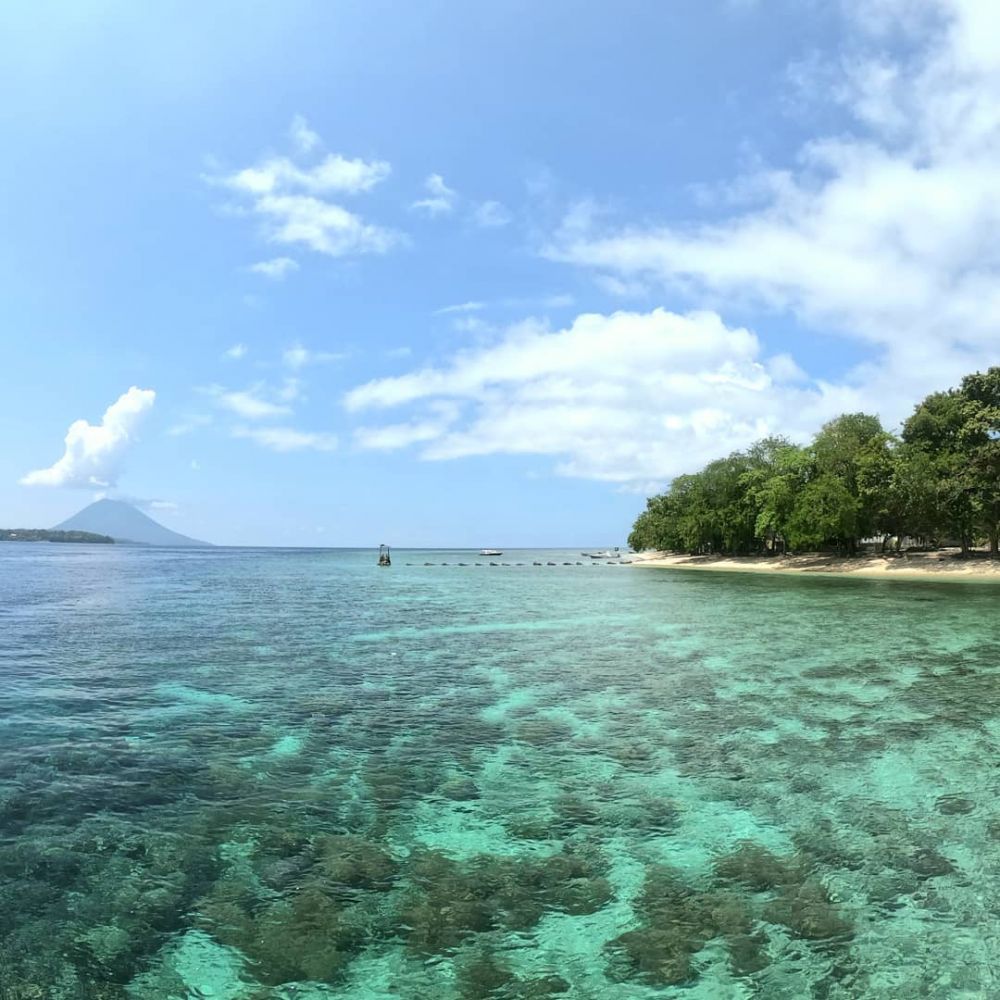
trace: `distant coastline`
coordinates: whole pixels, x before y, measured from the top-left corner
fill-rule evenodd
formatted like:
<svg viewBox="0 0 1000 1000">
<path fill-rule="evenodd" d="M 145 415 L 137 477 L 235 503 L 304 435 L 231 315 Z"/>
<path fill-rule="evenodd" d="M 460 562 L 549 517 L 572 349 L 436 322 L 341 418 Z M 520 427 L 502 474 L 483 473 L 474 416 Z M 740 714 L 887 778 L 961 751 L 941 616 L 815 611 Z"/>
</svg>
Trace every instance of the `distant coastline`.
<svg viewBox="0 0 1000 1000">
<path fill-rule="evenodd" d="M 733 556 L 689 555 L 665 552 L 643 552 L 632 557 L 634 566 L 694 571 L 735 572 L 765 574 L 832 575 L 869 579 L 915 581 L 967 581 L 1000 583 L 1000 561 L 974 557 L 962 557 L 957 549 L 895 555 L 866 555 L 846 558 L 823 554 L 808 554 L 785 556 Z"/>
<path fill-rule="evenodd" d="M 109 536 L 90 532 L 75 530 L 31 529 L 0 529 L 0 542 L 18 541 L 27 542 L 83 543 L 98 544 L 114 544 L 115 540 Z"/>
</svg>

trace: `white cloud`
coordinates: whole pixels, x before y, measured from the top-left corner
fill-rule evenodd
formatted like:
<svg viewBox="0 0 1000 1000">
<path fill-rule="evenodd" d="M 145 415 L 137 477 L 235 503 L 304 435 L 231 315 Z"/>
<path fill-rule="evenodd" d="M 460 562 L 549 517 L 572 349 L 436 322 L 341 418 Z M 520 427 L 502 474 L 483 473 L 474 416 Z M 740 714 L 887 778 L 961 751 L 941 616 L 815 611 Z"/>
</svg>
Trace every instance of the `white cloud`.
<svg viewBox="0 0 1000 1000">
<path fill-rule="evenodd" d="M 384 253 L 401 242 L 402 237 L 393 230 L 366 223 L 357 215 L 336 204 L 310 196 L 282 194 L 269 194 L 258 198 L 253 209 L 267 220 L 268 239 L 272 242 L 289 245 L 302 244 L 316 252 L 335 257 L 368 253 Z"/>
<path fill-rule="evenodd" d="M 310 365 L 339 362 L 349 356 L 343 352 L 334 352 L 314 351 L 306 348 L 300 343 L 296 343 L 284 351 L 282 356 L 283 364 L 295 371 Z"/>
<path fill-rule="evenodd" d="M 319 195 L 335 193 L 352 195 L 367 192 L 386 179 L 392 170 L 386 161 L 367 161 L 360 159 L 347 159 L 337 154 L 329 154 L 316 165 L 308 168 L 298 166 L 294 161 L 286 157 L 271 158 L 253 167 L 244 168 L 222 179 L 224 184 L 241 193 L 257 196 L 294 191 L 304 192 L 311 195 Z"/>
<path fill-rule="evenodd" d="M 612 229 L 578 209 L 547 250 L 550 257 L 588 267 L 628 295 L 667 285 L 692 297 L 792 312 L 805 325 L 857 340 L 867 348 L 868 358 L 848 379 L 862 389 L 861 402 L 891 420 L 899 419 L 924 392 L 953 384 L 963 373 L 996 361 L 1000 340 L 1000 255 L 995 237 L 1000 225 L 1000 8 L 993 0 L 850 0 L 845 4 L 851 56 L 837 66 L 817 65 L 807 71 L 831 82 L 822 89 L 854 117 L 853 130 L 807 142 L 789 169 L 754 172 L 735 181 L 732 190 L 757 205 L 710 223 Z"/>
<path fill-rule="evenodd" d="M 355 438 L 362 447 L 385 449 L 419 445 L 424 459 L 443 459 L 503 453 L 552 455 L 561 473 L 635 486 L 664 481 L 723 452 L 775 431 L 805 437 L 816 424 L 856 402 L 850 391 L 823 385 L 795 386 L 787 378 L 797 374 L 788 358 L 770 363 L 754 333 L 726 326 L 716 314 L 704 312 L 681 315 L 658 309 L 648 313 L 583 314 L 567 328 L 553 331 L 533 320 L 509 328 L 495 344 L 456 354 L 449 363 L 367 383 L 349 392 L 343 402 L 352 413 L 409 407 L 412 413 L 404 422 L 360 427 Z"/>
<path fill-rule="evenodd" d="M 285 245 L 303 245 L 318 253 L 334 256 L 368 253 L 383 253 L 403 241 L 402 235 L 390 229 L 366 222 L 359 215 L 330 200 L 330 196 L 363 194 L 370 191 L 389 176 L 392 167 L 383 160 L 348 159 L 338 154 L 328 154 L 315 165 L 305 166 L 288 157 L 275 156 L 229 174 L 207 178 L 211 182 L 225 187 L 244 200 L 243 212 L 256 216 L 262 224 L 264 238 L 270 242 Z M 299 117 L 293 120 L 291 132 L 299 155 L 305 155 L 319 144 L 319 138 Z M 289 258 L 278 258 L 252 266 L 252 270 L 273 278 L 282 277 L 296 266 Z"/>
<path fill-rule="evenodd" d="M 478 204 L 472 213 L 472 220 L 475 225 L 485 228 L 496 228 L 505 226 L 510 223 L 512 216 L 505 206 L 497 201 L 491 200 Z"/>
<path fill-rule="evenodd" d="M 224 353 L 225 357 L 232 360 L 239 360 L 246 356 L 248 349 L 246 345 L 242 343 L 238 343 L 228 348 Z"/>
<path fill-rule="evenodd" d="M 170 426 L 166 432 L 168 436 L 175 437 L 187 435 L 205 426 L 212 424 L 213 419 L 210 415 L 204 414 L 193 414 Z"/>
<path fill-rule="evenodd" d="M 287 452 L 309 450 L 326 452 L 335 450 L 337 446 L 337 438 L 334 434 L 301 431 L 290 427 L 235 427 L 232 432 L 234 437 L 248 439 L 269 450 L 280 452 Z"/>
<path fill-rule="evenodd" d="M 302 398 L 303 383 L 298 377 L 286 377 L 281 386 L 276 393 L 277 397 L 284 402 L 293 402 Z"/>
<path fill-rule="evenodd" d="M 462 303 L 446 306 L 435 311 L 435 315 L 444 315 L 456 313 L 463 313 L 479 311 L 485 308 L 485 303 L 480 301 L 467 301 Z"/>
<path fill-rule="evenodd" d="M 293 117 L 289 132 L 290 136 L 298 152 L 306 155 L 322 144 L 319 135 L 309 127 L 308 123 L 304 116 L 297 114 Z"/>
<path fill-rule="evenodd" d="M 458 197 L 457 192 L 447 186 L 442 176 L 436 173 L 428 176 L 424 184 L 425 189 L 428 193 L 428 197 L 414 202 L 409 206 L 413 209 L 424 212 L 432 217 L 451 213 L 454 209 Z"/>
<path fill-rule="evenodd" d="M 65 454 L 49 468 L 29 472 L 20 480 L 20 484 L 85 488 L 114 486 L 117 481 L 122 461 L 128 449 L 136 441 L 136 430 L 141 420 L 153 405 L 156 397 L 155 391 L 133 386 L 105 411 L 101 423 L 95 426 L 82 419 L 76 421 L 70 426 L 65 439 Z"/>
<path fill-rule="evenodd" d="M 430 442 L 442 436 L 446 429 L 440 422 L 430 420 L 373 427 L 361 428 L 355 433 L 355 441 L 362 448 L 374 450 L 396 450 L 416 444 Z"/>
<path fill-rule="evenodd" d="M 540 296 L 514 297 L 507 297 L 495 301 L 492 305 L 509 309 L 560 308 L 572 306 L 575 302 L 574 296 L 567 293 L 559 293 Z M 491 304 L 478 300 L 471 300 L 465 302 L 451 305 L 435 310 L 434 315 L 441 315 L 460 314 L 484 311 Z"/>
<path fill-rule="evenodd" d="M 483 333 L 494 329 L 493 325 L 478 316 L 473 314 L 456 316 L 452 321 L 451 325 L 454 330 L 464 333 Z"/>
<path fill-rule="evenodd" d="M 249 270 L 253 273 L 259 274 L 271 280 L 281 281 L 289 274 L 299 270 L 299 265 L 294 259 L 282 256 L 251 264 Z"/>
<path fill-rule="evenodd" d="M 267 419 L 291 414 L 291 409 L 283 403 L 277 403 L 262 397 L 266 387 L 260 383 L 246 390 L 231 390 L 219 385 L 210 386 L 204 391 L 211 396 L 219 407 L 245 419 L 254 420 Z"/>
</svg>

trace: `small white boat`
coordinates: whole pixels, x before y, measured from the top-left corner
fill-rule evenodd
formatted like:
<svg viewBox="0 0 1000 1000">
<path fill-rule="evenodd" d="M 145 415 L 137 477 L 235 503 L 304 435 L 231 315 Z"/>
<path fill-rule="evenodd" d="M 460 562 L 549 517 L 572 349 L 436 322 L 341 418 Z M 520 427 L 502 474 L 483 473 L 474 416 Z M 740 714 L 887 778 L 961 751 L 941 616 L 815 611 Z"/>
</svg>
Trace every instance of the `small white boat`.
<svg viewBox="0 0 1000 1000">
<path fill-rule="evenodd" d="M 504 555 L 503 554 L 502 550 L 489 549 L 485 549 L 480 550 L 479 554 L 481 557 L 498 556 Z"/>
</svg>

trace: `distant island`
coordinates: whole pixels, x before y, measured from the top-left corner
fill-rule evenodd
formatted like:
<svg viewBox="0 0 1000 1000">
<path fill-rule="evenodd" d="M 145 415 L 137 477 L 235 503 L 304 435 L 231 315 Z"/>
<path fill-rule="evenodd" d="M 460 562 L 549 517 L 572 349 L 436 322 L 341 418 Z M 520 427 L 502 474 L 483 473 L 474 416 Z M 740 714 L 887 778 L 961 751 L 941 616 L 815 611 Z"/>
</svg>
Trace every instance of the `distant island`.
<svg viewBox="0 0 1000 1000">
<path fill-rule="evenodd" d="M 826 423 L 807 446 L 796 445 L 781 437 L 771 437 L 708 465 L 699 472 L 677 477 L 665 492 L 651 498 L 635 522 L 628 542 L 633 549 L 675 553 L 668 563 L 678 565 L 677 554 L 709 558 L 768 557 L 824 552 L 850 557 L 864 550 L 890 554 L 906 548 L 928 551 L 950 546 L 963 556 L 986 544 L 994 560 L 1000 555 L 1000 366 L 966 376 L 958 388 L 932 394 L 919 403 L 898 436 L 885 431 L 878 417 L 863 413 L 845 414 Z"/>
<path fill-rule="evenodd" d="M 180 534 L 162 526 L 134 506 L 123 501 L 103 499 L 89 505 L 68 519 L 50 529 L 0 529 L 0 541 L 15 541 L 111 544 L 115 543 L 164 547 L 206 547 L 210 544 Z"/>
<path fill-rule="evenodd" d="M 101 499 L 89 505 L 68 519 L 55 526 L 56 531 L 80 531 L 105 535 L 117 542 L 142 545 L 173 547 L 204 547 L 210 544 L 177 533 L 159 524 L 136 507 L 124 501 L 109 499 Z"/>
<path fill-rule="evenodd" d="M 115 539 L 107 535 L 84 531 L 74 530 L 36 529 L 0 529 L 0 541 L 49 542 L 72 543 L 114 544 Z"/>
</svg>

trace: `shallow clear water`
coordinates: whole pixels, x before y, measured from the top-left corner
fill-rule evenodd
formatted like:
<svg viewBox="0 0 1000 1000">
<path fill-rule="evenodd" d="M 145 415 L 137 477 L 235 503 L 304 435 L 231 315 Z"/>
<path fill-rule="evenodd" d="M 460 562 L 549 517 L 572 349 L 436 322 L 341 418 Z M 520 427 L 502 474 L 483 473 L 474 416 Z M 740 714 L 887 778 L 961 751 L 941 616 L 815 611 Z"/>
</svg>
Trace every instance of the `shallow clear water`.
<svg viewBox="0 0 1000 1000">
<path fill-rule="evenodd" d="M 391 570 L 377 569 L 372 552 L 228 550 L 185 551 L 4 544 L 0 562 L 0 998 L 84 998 L 603 998 L 993 997 L 1000 993 L 1000 883 L 998 591 L 987 585 L 778 578 L 577 565 L 578 553 L 505 553 L 509 567 L 473 566 L 475 554 L 396 552 Z"/>
</svg>

